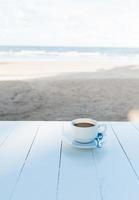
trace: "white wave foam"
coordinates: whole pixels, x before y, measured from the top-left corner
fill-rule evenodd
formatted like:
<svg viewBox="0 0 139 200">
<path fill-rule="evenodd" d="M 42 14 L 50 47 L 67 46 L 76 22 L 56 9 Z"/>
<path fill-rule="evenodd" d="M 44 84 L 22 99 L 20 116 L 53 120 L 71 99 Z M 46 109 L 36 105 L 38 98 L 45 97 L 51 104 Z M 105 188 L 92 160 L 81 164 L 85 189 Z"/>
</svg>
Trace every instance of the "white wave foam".
<svg viewBox="0 0 139 200">
<path fill-rule="evenodd" d="M 47 51 L 43 50 L 39 51 L 36 51 L 32 50 L 34 51 L 28 50 L 23 50 L 19 51 L 0 51 L 0 55 L 5 55 L 9 56 L 7 55 L 20 56 L 34 56 L 38 55 L 51 56 L 98 56 L 102 54 L 103 53 L 95 52 L 87 52 L 71 51 L 64 51 L 66 52 L 62 51 L 61 52 L 55 51 Z"/>
<path fill-rule="evenodd" d="M 70 51 L 72 50 L 66 51 L 60 51 L 44 50 L 21 50 L 21 48 L 18 52 L 18 50 L 1 50 L 0 53 L 0 60 L 40 60 L 58 60 L 56 59 L 64 60 L 68 59 L 72 60 L 81 59 L 87 59 L 92 60 L 90 59 L 105 60 L 111 59 L 116 60 L 132 60 L 134 59 L 138 61 L 139 59 L 139 54 L 121 54 L 102 52 L 96 51 L 92 52 L 74 51 L 76 50 Z"/>
</svg>

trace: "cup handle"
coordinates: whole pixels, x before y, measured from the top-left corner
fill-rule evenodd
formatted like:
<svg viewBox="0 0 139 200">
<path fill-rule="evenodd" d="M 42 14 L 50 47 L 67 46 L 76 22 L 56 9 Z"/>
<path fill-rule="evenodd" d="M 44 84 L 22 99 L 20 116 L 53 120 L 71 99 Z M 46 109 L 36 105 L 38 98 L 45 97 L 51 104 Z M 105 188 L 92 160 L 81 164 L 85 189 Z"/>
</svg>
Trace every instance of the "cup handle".
<svg viewBox="0 0 139 200">
<path fill-rule="evenodd" d="M 99 133 L 103 133 L 104 134 L 106 132 L 107 128 L 106 124 L 100 124 L 99 123 L 98 128 Z"/>
</svg>

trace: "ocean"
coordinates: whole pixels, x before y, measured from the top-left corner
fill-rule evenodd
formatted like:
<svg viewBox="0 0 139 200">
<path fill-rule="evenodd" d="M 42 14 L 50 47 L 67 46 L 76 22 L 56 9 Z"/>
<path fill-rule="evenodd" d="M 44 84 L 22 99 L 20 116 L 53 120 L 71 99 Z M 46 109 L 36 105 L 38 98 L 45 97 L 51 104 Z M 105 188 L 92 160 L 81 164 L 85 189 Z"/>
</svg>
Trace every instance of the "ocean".
<svg viewBox="0 0 139 200">
<path fill-rule="evenodd" d="M 95 58 L 109 58 L 107 57 L 116 58 L 122 58 L 126 59 L 127 58 L 139 60 L 139 48 L 125 48 L 97 47 L 65 47 L 59 46 L 55 47 L 43 46 L 0 46 L 0 61 L 6 61 L 35 60 L 43 60 L 49 61 L 58 60 L 62 61 L 63 60 L 91 60 Z"/>
</svg>

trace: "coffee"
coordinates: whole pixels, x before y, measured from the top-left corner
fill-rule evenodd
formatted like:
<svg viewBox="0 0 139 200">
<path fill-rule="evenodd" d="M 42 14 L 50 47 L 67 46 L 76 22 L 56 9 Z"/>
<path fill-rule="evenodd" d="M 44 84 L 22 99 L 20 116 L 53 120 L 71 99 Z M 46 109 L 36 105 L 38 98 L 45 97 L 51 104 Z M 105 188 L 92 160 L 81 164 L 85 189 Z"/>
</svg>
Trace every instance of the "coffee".
<svg viewBox="0 0 139 200">
<path fill-rule="evenodd" d="M 75 123 L 74 126 L 78 127 L 87 128 L 85 127 L 90 127 L 94 126 L 94 124 L 85 122 L 81 122 L 79 123 Z"/>
</svg>

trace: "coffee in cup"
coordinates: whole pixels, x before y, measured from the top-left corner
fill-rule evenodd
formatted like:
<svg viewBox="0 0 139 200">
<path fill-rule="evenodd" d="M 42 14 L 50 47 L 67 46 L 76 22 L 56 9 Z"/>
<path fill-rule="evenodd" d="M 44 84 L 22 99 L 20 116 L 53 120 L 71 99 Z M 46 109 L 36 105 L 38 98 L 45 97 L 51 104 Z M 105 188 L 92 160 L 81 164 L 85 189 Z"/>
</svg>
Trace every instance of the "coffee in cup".
<svg viewBox="0 0 139 200">
<path fill-rule="evenodd" d="M 78 123 L 75 123 L 74 126 L 79 127 L 84 127 L 82 128 L 90 127 L 94 126 L 94 124 L 86 122 L 82 122 Z"/>
</svg>

